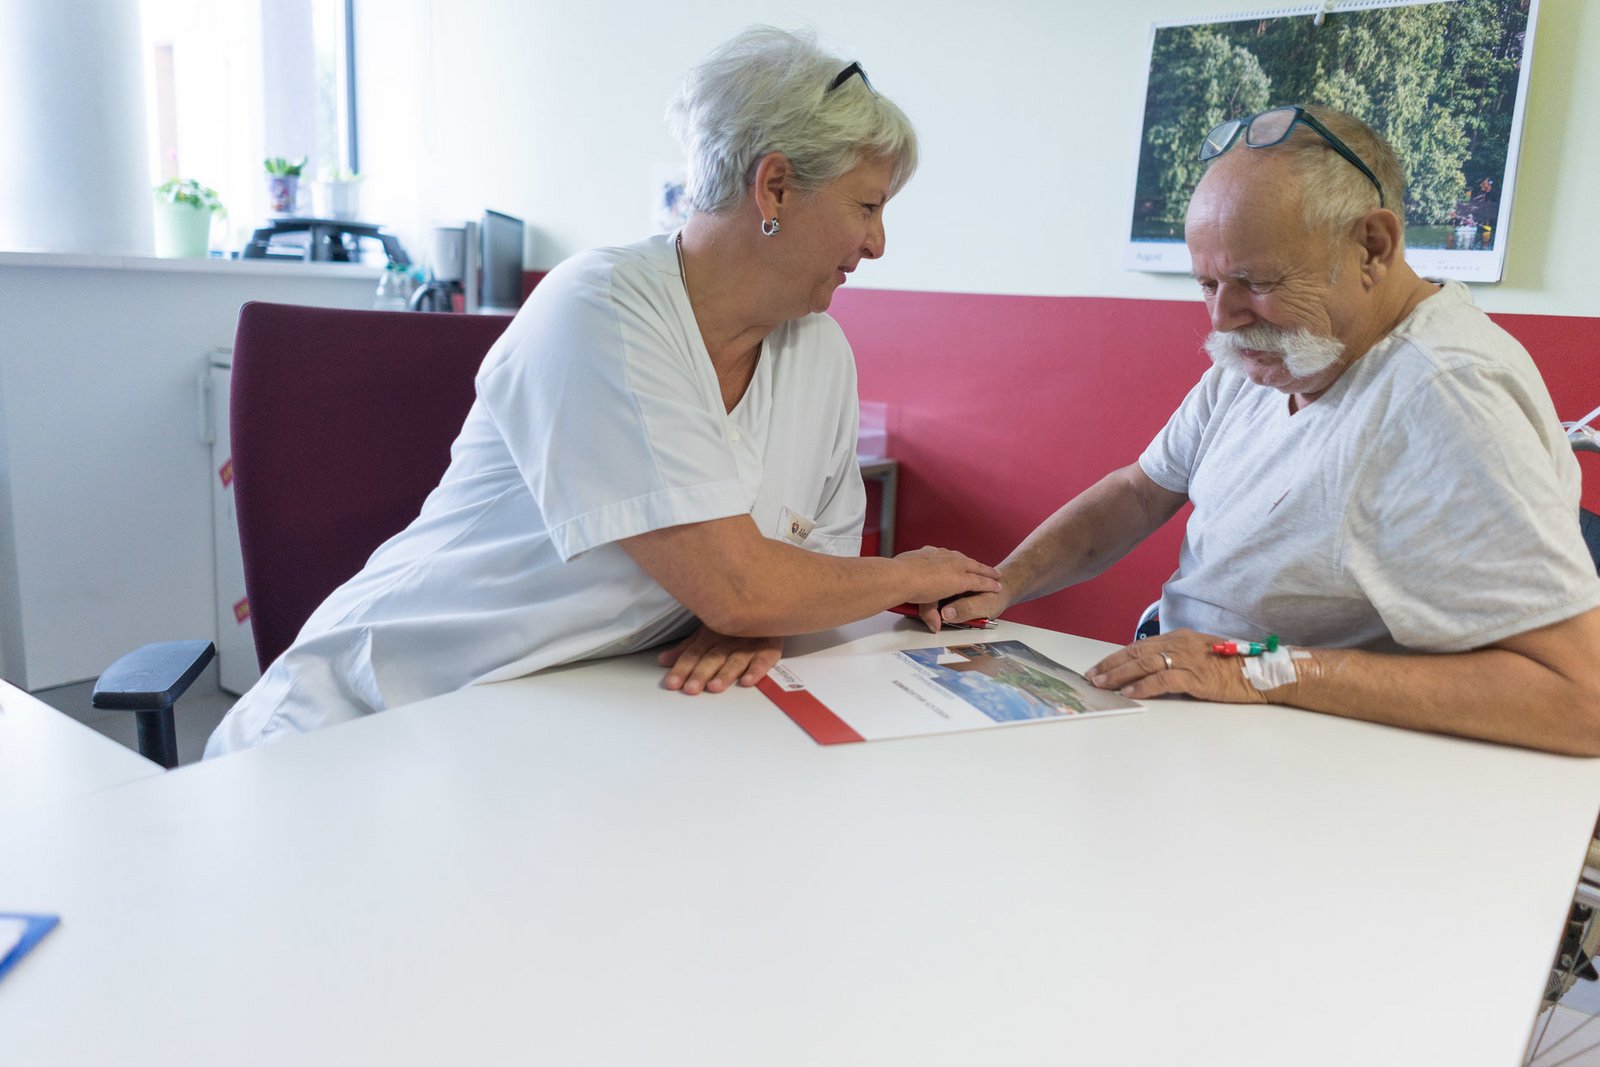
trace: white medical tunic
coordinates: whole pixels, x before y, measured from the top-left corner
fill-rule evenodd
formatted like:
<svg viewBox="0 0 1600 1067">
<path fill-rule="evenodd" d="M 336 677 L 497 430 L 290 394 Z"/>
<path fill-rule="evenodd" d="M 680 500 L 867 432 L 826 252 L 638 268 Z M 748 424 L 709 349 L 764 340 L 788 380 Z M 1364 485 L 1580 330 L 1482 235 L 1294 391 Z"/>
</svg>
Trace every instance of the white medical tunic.
<svg viewBox="0 0 1600 1067">
<path fill-rule="evenodd" d="M 616 541 L 661 528 L 749 513 L 765 536 L 794 540 L 794 519 L 816 523 L 801 547 L 844 557 L 858 553 L 866 499 L 855 456 L 858 407 L 853 356 L 836 322 L 820 313 L 782 324 L 765 339 L 753 380 L 730 414 L 683 286 L 671 235 L 576 256 L 549 273 L 487 356 L 476 378 L 477 397 L 453 446 L 451 464 L 411 525 L 387 542 L 311 616 L 296 640 L 228 714 L 206 745 L 209 757 L 477 684 L 511 678 L 572 661 L 628 653 L 686 635 L 695 624 L 688 611 L 637 566 Z"/>
</svg>

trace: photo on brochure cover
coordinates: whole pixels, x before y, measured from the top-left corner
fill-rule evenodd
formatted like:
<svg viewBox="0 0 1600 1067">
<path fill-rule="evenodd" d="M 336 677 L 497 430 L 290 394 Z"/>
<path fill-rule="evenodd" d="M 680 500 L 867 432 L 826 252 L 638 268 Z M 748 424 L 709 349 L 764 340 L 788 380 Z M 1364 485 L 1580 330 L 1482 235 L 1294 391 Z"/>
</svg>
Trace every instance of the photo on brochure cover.
<svg viewBox="0 0 1600 1067">
<path fill-rule="evenodd" d="M 966 702 L 997 723 L 1060 717 L 1098 711 L 1136 709 L 1140 705 L 1116 693 L 1096 689 L 1082 675 L 1043 656 L 1020 641 L 997 641 L 908 650 L 897 653 L 927 680 Z"/>
</svg>

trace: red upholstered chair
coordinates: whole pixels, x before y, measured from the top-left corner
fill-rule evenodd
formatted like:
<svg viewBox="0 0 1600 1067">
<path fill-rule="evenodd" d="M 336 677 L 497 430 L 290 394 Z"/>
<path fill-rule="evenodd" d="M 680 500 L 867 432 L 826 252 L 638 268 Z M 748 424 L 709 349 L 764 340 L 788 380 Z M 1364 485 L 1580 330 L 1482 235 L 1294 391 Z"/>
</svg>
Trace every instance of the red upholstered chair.
<svg viewBox="0 0 1600 1067">
<path fill-rule="evenodd" d="M 234 487 L 246 587 L 258 661 L 264 670 L 291 642 L 311 612 L 337 587 L 360 570 L 377 546 L 408 525 L 448 465 L 450 448 L 474 399 L 474 376 L 485 354 L 510 321 L 509 317 L 340 310 L 253 302 L 242 307 L 233 350 L 231 417 Z"/>
<path fill-rule="evenodd" d="M 257 659 L 264 670 L 290 643 L 312 611 L 338 586 L 361 569 L 376 547 L 410 523 L 448 465 L 450 448 L 474 399 L 474 377 L 483 357 L 510 321 L 510 317 L 341 310 L 252 302 L 242 307 L 234 345 L 230 416 L 235 501 Z M 137 711 L 140 753 L 170 768 L 177 763 L 172 706 L 215 654 L 209 641 L 150 644 L 121 658 L 103 673 L 93 695 L 94 706 Z"/>
</svg>

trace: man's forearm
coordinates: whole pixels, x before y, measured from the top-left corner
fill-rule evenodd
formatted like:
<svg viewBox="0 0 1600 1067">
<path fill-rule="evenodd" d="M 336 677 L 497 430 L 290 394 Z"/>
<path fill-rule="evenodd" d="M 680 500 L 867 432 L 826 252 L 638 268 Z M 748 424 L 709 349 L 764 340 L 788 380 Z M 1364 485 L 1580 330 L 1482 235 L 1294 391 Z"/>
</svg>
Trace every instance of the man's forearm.
<svg viewBox="0 0 1600 1067">
<path fill-rule="evenodd" d="M 1115 652 L 1085 672 L 1094 684 L 1140 700 L 1179 692 L 1204 700 L 1245 703 L 1269 701 L 1404 728 L 1452 734 L 1572 755 L 1600 756 L 1600 612 L 1600 607 L 1568 619 L 1511 636 L 1479 650 L 1448 654 L 1386 654 L 1340 649 L 1288 649 L 1285 654 L 1294 665 L 1293 680 L 1264 690 L 1251 682 L 1252 675 L 1276 681 L 1268 672 L 1283 665 L 1267 660 L 1215 654 L 1212 647 L 1221 637 L 1180 629 L 1140 641 Z"/>
<path fill-rule="evenodd" d="M 1451 734 L 1581 756 L 1600 756 L 1600 720 L 1592 684 L 1581 678 L 1567 677 L 1520 654 L 1500 647 L 1455 654 L 1413 655 L 1371 653 L 1345 649 L 1311 649 L 1308 658 L 1296 660 L 1297 681 L 1263 693 L 1268 700 L 1332 714 L 1413 729 Z"/>
<path fill-rule="evenodd" d="M 1035 599 L 1092 578 L 1109 568 L 1169 519 L 1183 505 L 1185 497 L 1159 487 L 1135 464 L 1112 472 L 1059 509 L 1018 545 L 1000 566 L 1009 603 Z"/>
</svg>

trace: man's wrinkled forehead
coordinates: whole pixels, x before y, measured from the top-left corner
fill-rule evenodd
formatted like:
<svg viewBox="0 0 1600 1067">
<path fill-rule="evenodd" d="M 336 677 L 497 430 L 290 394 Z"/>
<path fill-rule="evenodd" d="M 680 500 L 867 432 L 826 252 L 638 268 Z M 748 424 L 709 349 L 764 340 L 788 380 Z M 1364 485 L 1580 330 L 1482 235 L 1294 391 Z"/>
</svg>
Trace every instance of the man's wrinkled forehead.
<svg viewBox="0 0 1600 1067">
<path fill-rule="evenodd" d="M 1186 216 L 1185 234 L 1192 246 L 1196 240 L 1250 246 L 1295 243 L 1309 235 L 1300 208 L 1300 187 L 1282 161 L 1265 152 L 1232 153 L 1219 158 L 1202 178 L 1190 200 Z"/>
</svg>

